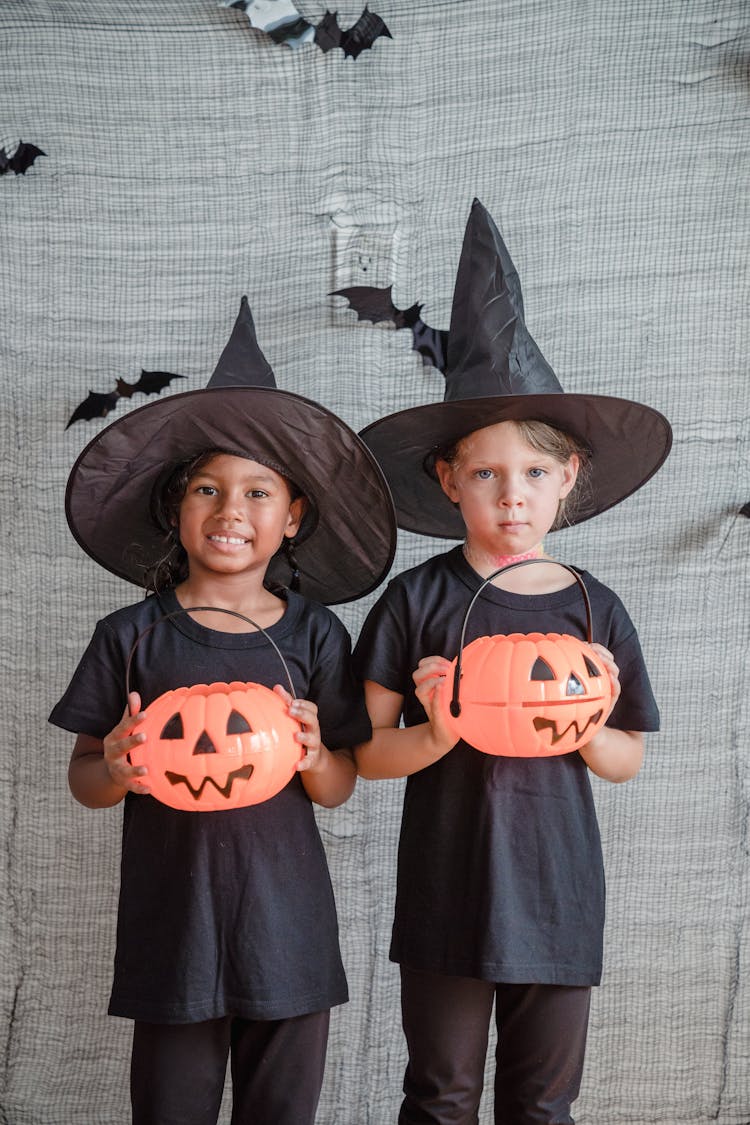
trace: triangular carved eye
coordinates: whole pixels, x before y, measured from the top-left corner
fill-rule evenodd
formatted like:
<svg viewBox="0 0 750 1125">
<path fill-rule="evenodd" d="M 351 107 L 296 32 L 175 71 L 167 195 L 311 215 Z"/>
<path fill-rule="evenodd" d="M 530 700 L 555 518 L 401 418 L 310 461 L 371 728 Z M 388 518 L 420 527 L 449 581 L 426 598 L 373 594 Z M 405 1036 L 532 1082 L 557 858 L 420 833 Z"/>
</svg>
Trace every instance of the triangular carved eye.
<svg viewBox="0 0 750 1125">
<path fill-rule="evenodd" d="M 584 686 L 578 678 L 572 673 L 571 673 L 568 679 L 566 687 L 566 696 L 572 696 L 585 695 L 586 693 Z"/>
<path fill-rule="evenodd" d="M 584 654 L 584 661 L 588 672 L 591 677 L 600 677 L 602 674 L 596 665 Z"/>
<path fill-rule="evenodd" d="M 538 656 L 531 670 L 530 680 L 535 681 L 555 681 L 555 676 L 551 666 L 542 658 Z"/>
<path fill-rule="evenodd" d="M 238 711 L 233 710 L 229 717 L 227 727 L 227 734 L 240 734 L 252 732 L 252 728 L 244 717 Z"/>
<path fill-rule="evenodd" d="M 184 729 L 181 715 L 178 711 L 168 720 L 161 732 L 160 738 L 164 740 L 169 740 L 184 739 Z"/>
</svg>

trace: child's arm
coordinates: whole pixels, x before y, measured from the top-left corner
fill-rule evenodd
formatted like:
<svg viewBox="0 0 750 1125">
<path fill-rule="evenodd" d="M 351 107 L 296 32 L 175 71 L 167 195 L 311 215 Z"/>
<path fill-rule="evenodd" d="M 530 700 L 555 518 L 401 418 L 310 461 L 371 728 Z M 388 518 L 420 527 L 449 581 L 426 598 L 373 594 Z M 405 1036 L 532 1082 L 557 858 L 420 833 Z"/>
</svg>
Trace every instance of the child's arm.
<svg viewBox="0 0 750 1125">
<path fill-rule="evenodd" d="M 142 779 L 147 773 L 146 767 L 132 767 L 127 759 L 128 751 L 145 740 L 145 734 L 132 735 L 128 733 L 140 717 L 140 696 L 133 692 L 121 720 L 103 740 L 82 733 L 78 734 L 68 769 L 68 780 L 70 789 L 74 797 L 85 806 L 95 808 L 113 806 L 123 800 L 128 790 L 141 795 L 151 792 Z"/>
<path fill-rule="evenodd" d="M 636 776 L 642 765 L 644 746 L 643 735 L 637 731 L 627 731 L 603 726 L 587 744 L 578 750 L 590 769 L 599 777 L 615 783 L 624 782 Z M 612 699 L 610 714 L 620 695 L 619 670 L 610 651 L 598 644 L 593 644 L 594 648 L 603 661 L 609 674 L 612 685 Z"/>
<path fill-rule="evenodd" d="M 600 730 L 589 743 L 578 750 L 592 772 L 607 781 L 618 783 L 629 780 L 636 776 L 642 765 L 644 744 L 641 732 L 620 730 L 604 726 Z"/>
<path fill-rule="evenodd" d="M 435 690 L 440 679 L 446 676 L 453 665 L 443 657 L 428 657 L 421 660 L 413 675 L 416 686 L 416 694 L 428 717 L 428 722 L 406 728 L 398 728 L 405 697 L 372 681 L 365 681 L 365 697 L 373 729 L 372 739 L 354 748 L 358 772 L 367 779 L 383 779 L 409 776 L 444 757 L 456 743 L 456 739 L 440 721 L 440 715 L 435 703 Z"/>
<path fill-rule="evenodd" d="M 310 800 L 324 807 L 336 807 L 344 803 L 351 795 L 356 784 L 357 772 L 352 753 L 349 749 L 328 750 L 322 742 L 316 704 L 307 700 L 293 699 L 289 692 L 277 684 L 274 689 L 288 704 L 290 714 L 300 722 L 303 729 L 295 736 L 305 749 L 305 755 L 297 766 L 304 788 Z"/>
</svg>

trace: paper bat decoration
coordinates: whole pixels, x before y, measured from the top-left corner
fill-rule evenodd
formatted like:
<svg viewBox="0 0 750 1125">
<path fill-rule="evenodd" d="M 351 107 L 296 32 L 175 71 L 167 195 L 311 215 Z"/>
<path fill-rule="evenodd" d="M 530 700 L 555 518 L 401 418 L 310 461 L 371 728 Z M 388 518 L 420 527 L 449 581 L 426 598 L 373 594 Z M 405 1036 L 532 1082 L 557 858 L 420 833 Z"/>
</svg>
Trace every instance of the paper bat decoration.
<svg viewBox="0 0 750 1125">
<path fill-rule="evenodd" d="M 336 12 L 332 13 L 327 10 L 322 20 L 315 30 L 315 42 L 324 53 L 336 48 L 341 48 L 344 52 L 345 57 L 357 58 L 363 50 L 370 49 L 379 37 L 393 38 L 381 16 L 371 12 L 366 5 L 362 14 L 354 25 L 345 31 L 340 28 Z"/>
<path fill-rule="evenodd" d="M 309 42 L 315 42 L 324 53 L 336 48 L 342 48 L 346 57 L 357 58 L 363 50 L 371 48 L 379 37 L 393 38 L 384 21 L 366 6 L 356 23 L 347 30 L 342 30 L 338 23 L 337 12 L 326 11 L 320 23 L 316 26 L 303 18 L 291 0 L 223 0 L 222 6 L 243 11 L 249 19 L 251 26 L 268 34 L 274 42 L 297 48 Z"/>
<path fill-rule="evenodd" d="M 358 320 L 365 320 L 375 323 L 388 321 L 394 324 L 397 329 L 410 328 L 413 337 L 412 348 L 420 353 L 424 359 L 445 374 L 448 331 L 433 328 L 423 322 L 420 316 L 422 305 L 417 303 L 404 310 L 398 309 L 391 300 L 392 285 L 384 288 L 357 286 L 335 291 L 331 294 L 345 297 L 349 305 L 357 314 Z"/>
<path fill-rule="evenodd" d="M 740 510 L 740 514 L 746 517 L 750 518 L 750 502 L 746 503 Z"/>
<path fill-rule="evenodd" d="M 116 380 L 116 389 L 108 393 L 99 393 L 91 391 L 85 400 L 79 405 L 71 416 L 65 428 L 69 428 L 76 421 L 105 417 L 116 405 L 120 398 L 130 398 L 135 393 L 158 394 L 175 378 L 185 378 L 183 376 L 165 372 L 142 370 L 140 378 L 134 383 L 129 383 L 122 379 Z"/>
<path fill-rule="evenodd" d="M 0 148 L 0 175 L 12 172 L 17 175 L 25 175 L 28 168 L 32 166 L 38 156 L 46 155 L 41 149 L 34 145 L 20 140 L 12 155 L 4 148 Z"/>
</svg>

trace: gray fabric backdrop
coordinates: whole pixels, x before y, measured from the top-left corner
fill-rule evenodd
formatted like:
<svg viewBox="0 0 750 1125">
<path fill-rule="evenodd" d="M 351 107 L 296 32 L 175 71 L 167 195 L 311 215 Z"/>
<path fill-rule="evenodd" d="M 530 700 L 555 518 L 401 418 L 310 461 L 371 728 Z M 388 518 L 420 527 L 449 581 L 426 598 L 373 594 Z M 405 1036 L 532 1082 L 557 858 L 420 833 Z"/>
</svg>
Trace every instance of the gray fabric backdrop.
<svg viewBox="0 0 750 1125">
<path fill-rule="evenodd" d="M 135 595 L 84 557 L 64 525 L 63 494 L 68 468 L 102 421 L 64 425 L 89 389 L 104 392 L 145 368 L 182 372 L 189 388 L 204 386 L 229 332 L 243 291 L 249 295 L 262 345 L 283 387 L 318 398 L 358 428 L 385 412 L 442 397 L 442 377 L 411 352 L 408 334 L 360 323 L 329 291 L 349 284 L 389 284 L 402 307 L 421 299 L 428 323 L 445 328 L 464 221 L 474 194 L 488 205 L 506 236 L 524 285 L 529 325 L 567 389 L 635 397 L 664 411 L 675 426 L 675 448 L 663 471 L 638 495 L 590 524 L 554 538 L 558 557 L 585 565 L 619 591 L 639 628 L 664 718 L 640 778 L 624 787 L 596 786 L 610 884 L 605 979 L 595 996 L 586 1075 L 576 1117 L 586 1124 L 750 1122 L 750 945 L 748 929 L 749 754 L 747 564 L 750 522 L 737 513 L 750 498 L 746 323 L 748 10 L 740 0 L 463 0 L 378 0 L 392 34 L 356 60 L 308 46 L 295 52 L 252 30 L 245 16 L 208 0 L 3 0 L 0 143 L 34 142 L 47 153 L 24 176 L 1 177 L 0 396 L 4 720 L 0 769 L 1 1120 L 10 1125 L 119 1125 L 127 1120 L 128 1023 L 106 1018 L 117 886 L 120 812 L 83 810 L 68 795 L 64 776 L 72 740 L 45 723 L 97 618 Z M 395 1119 L 404 1055 L 398 1024 L 397 976 L 386 958 L 401 784 L 362 782 L 346 807 L 319 816 L 338 896 L 352 1002 L 335 1013 L 320 1121 L 329 1125 L 387 1125 Z M 412 565 L 438 545 L 403 535 L 396 566 Z M 362 5 L 340 3 L 341 25 L 352 25 Z M 341 610 L 355 634 L 367 605 Z M 300 9 L 317 23 L 323 0 L 300 0 Z"/>
</svg>

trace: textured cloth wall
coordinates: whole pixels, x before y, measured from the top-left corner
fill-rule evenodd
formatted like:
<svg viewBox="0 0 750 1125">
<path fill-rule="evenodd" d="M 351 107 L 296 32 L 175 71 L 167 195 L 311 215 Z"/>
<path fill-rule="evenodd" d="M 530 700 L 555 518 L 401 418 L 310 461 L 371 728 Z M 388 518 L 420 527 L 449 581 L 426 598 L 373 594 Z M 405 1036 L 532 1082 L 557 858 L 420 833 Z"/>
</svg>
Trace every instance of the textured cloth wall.
<svg viewBox="0 0 750 1125">
<path fill-rule="evenodd" d="M 747 582 L 750 524 L 738 511 L 750 499 L 745 264 L 747 252 L 747 10 L 739 0 L 613 0 L 598 4 L 533 0 L 381 0 L 375 6 L 392 32 L 356 59 L 309 44 L 295 51 L 252 29 L 245 15 L 207 0 L 14 1 L 1 7 L 0 144 L 9 154 L 21 139 L 45 151 L 25 173 L 0 176 L 3 264 L 0 286 L 4 719 L 0 773 L 2 931 L 0 935 L 0 1120 L 11 1125 L 120 1125 L 126 1121 L 129 1026 L 105 1016 L 113 946 L 120 812 L 83 810 L 67 794 L 64 775 L 72 741 L 45 723 L 98 617 L 137 595 L 84 558 L 64 525 L 63 498 L 67 470 L 103 420 L 65 423 L 89 390 L 106 392 L 145 369 L 180 372 L 188 389 L 204 386 L 247 292 L 263 348 L 283 387 L 321 400 L 357 429 L 386 412 L 442 397 L 442 376 L 410 350 L 409 334 L 359 322 L 330 291 L 354 284 L 392 285 L 400 308 L 421 300 L 428 323 L 444 329 L 467 208 L 478 195 L 500 224 L 523 281 L 528 324 L 567 389 L 632 397 L 661 409 L 675 425 L 675 447 L 666 467 L 641 493 L 597 520 L 554 537 L 557 557 L 584 565 L 620 593 L 639 629 L 664 719 L 639 779 L 623 787 L 596 786 L 610 887 L 604 985 L 595 993 L 587 1067 L 576 1119 L 589 1125 L 655 1122 L 737 1125 L 750 1121 L 750 935 L 748 931 L 749 621 Z M 395 1120 L 403 1065 L 396 970 L 387 959 L 401 785 L 362 782 L 346 807 L 319 816 L 337 893 L 352 1002 L 335 1013 L 320 1118 L 327 1125 L 386 1125 Z M 438 545 L 403 535 L 395 567 L 414 565 Z M 371 599 L 340 611 L 355 634 Z M 342 27 L 353 25 L 362 6 L 349 0 L 338 8 Z M 299 9 L 317 24 L 324 3 L 300 0 Z M 116 414 L 146 400 L 116 403 Z"/>
</svg>

